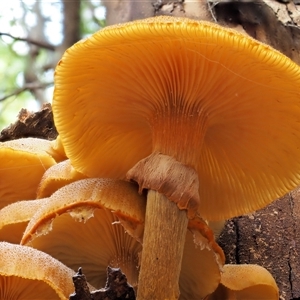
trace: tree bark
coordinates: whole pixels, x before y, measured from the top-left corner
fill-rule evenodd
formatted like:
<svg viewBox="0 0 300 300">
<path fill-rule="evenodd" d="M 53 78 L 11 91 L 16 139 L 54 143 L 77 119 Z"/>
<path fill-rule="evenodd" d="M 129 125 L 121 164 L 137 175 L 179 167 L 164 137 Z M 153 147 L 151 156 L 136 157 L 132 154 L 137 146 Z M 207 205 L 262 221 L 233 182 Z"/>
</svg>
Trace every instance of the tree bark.
<svg viewBox="0 0 300 300">
<path fill-rule="evenodd" d="M 275 201 L 264 209 L 255 212 L 255 213 L 235 218 L 227 221 L 218 241 L 225 253 L 227 263 L 236 264 L 257 264 L 262 266 L 271 272 L 277 283 L 280 293 L 281 299 L 300 299 L 300 266 L 299 262 L 300 244 L 300 187 L 285 196 Z"/>
<path fill-rule="evenodd" d="M 168 15 L 191 18 L 219 23 L 221 25 L 241 31 L 260 41 L 270 45 L 292 59 L 297 63 L 300 63 L 300 30 L 298 26 L 300 22 L 300 1 L 282 0 L 278 2 L 274 0 L 237 1 L 231 0 L 182 0 L 176 1 L 160 0 L 134 1 L 108 1 L 104 2 L 107 7 L 107 24 L 110 25 L 158 15 Z M 232 219 L 227 222 L 218 242 L 225 251 L 227 263 L 239 264 L 244 263 L 261 265 L 270 271 L 274 277 L 279 287 L 281 300 L 300 299 L 300 188 L 299 188 L 274 202 L 264 209 L 248 215 Z"/>
<path fill-rule="evenodd" d="M 221 25 L 232 28 L 245 33 L 260 41 L 270 45 L 295 61 L 300 64 L 300 27 L 300 0 L 281 0 L 281 2 L 273 0 L 247 0 L 209 0 L 205 1 L 201 0 L 183 0 L 173 1 L 163 0 L 127 1 L 117 0 L 119 1 L 104 0 L 103 2 L 107 9 L 107 25 L 126 22 L 138 19 L 160 15 L 168 15 L 191 18 L 219 23 Z"/>
</svg>

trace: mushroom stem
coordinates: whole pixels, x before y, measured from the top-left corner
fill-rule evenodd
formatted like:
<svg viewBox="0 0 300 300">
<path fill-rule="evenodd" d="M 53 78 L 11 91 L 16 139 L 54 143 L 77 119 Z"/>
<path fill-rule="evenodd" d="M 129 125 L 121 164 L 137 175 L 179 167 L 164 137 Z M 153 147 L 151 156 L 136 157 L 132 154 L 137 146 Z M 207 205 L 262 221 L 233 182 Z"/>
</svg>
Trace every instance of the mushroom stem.
<svg viewBox="0 0 300 300">
<path fill-rule="evenodd" d="M 138 183 L 140 192 L 145 189 L 148 189 L 142 256 L 138 287 L 138 299 L 143 300 L 153 299 L 158 300 L 169 300 L 178 299 L 179 295 L 178 281 L 181 268 L 181 263 L 185 241 L 188 219 L 195 217 L 200 202 L 199 195 L 199 183 L 197 173 L 193 168 L 181 163 L 174 158 L 160 153 L 154 152 L 149 156 L 141 160 L 132 168 L 127 173 L 127 179 Z"/>
<path fill-rule="evenodd" d="M 178 209 L 177 205 L 169 200 L 163 195 L 150 189 L 148 193 L 143 246 L 140 275 L 139 273 L 139 279 L 137 299 L 142 300 L 163 300 L 167 299 L 173 300 L 179 298 L 179 285 L 178 285 L 185 240 L 188 221 L 186 211 Z M 171 248 L 169 242 L 172 241 Z"/>
</svg>

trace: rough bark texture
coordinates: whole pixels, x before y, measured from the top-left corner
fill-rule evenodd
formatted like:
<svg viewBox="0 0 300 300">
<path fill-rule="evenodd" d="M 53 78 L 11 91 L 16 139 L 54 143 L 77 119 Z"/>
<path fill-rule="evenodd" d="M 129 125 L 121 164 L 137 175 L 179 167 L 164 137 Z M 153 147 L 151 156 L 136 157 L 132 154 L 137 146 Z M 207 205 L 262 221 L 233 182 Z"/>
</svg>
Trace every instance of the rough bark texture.
<svg viewBox="0 0 300 300">
<path fill-rule="evenodd" d="M 226 257 L 226 263 L 239 264 L 258 264 L 264 267 L 270 271 L 275 279 L 280 290 L 281 299 L 300 299 L 300 266 L 299 262 L 300 244 L 300 189 L 297 189 L 292 192 L 277 200 L 264 209 L 248 215 L 232 219 L 227 222 L 223 231 L 218 240 L 219 244 L 224 250 Z"/>
<path fill-rule="evenodd" d="M 272 46 L 294 60 L 295 62 L 300 63 L 300 30 L 298 26 L 300 22 L 300 0 L 283 0 L 280 2 L 273 0 L 257 0 L 253 1 L 249 0 L 186 0 L 170 1 L 166 0 L 126 1 L 118 0 L 120 1 L 103 1 L 107 8 L 107 24 L 110 25 L 158 15 L 169 15 L 181 17 L 186 17 L 214 22 L 218 23 L 224 26 L 233 28 L 248 34 L 253 37 Z"/>
<path fill-rule="evenodd" d="M 29 111 L 23 108 L 19 113 L 17 121 L 1 131 L 0 134 L 0 142 L 22 138 L 31 137 L 47 139 L 51 140 L 55 139 L 57 135 L 57 131 L 54 124 L 53 117 L 52 109 L 50 104 L 45 104 L 41 110 L 34 113 Z"/>
<path fill-rule="evenodd" d="M 286 55 L 298 63 L 300 62 L 300 58 L 299 54 L 300 48 L 300 30 L 297 26 L 300 14 L 299 12 L 300 6 L 298 8 L 293 2 L 285 3 L 279 3 L 275 1 L 254 1 L 256 2 L 233 1 L 223 2 L 221 1 L 213 7 L 219 24 L 234 28 L 245 32 L 254 38 L 272 46 Z"/>
<path fill-rule="evenodd" d="M 82 272 L 81 267 L 78 271 L 73 277 L 75 292 L 68 298 L 71 300 L 136 300 L 135 292 L 132 286 L 127 283 L 127 279 L 125 274 L 118 268 L 113 268 L 107 267 L 107 280 L 105 288 L 90 292 L 85 276 Z"/>
</svg>

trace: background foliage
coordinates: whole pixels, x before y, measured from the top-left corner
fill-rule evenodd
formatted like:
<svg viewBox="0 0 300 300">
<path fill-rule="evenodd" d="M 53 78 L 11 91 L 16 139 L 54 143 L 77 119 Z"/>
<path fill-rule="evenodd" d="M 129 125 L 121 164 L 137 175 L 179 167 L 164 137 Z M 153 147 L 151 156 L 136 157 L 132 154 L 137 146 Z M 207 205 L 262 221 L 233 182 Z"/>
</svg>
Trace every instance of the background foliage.
<svg viewBox="0 0 300 300">
<path fill-rule="evenodd" d="M 53 91 L 53 77 L 55 66 L 65 50 L 78 40 L 102 28 L 105 24 L 105 8 L 101 5 L 100 0 L 71 0 L 49 0 L 45 1 L 25 0 L 0 1 L 0 118 L 0 129 L 14 122 L 21 108 L 25 108 L 35 111 L 39 109 L 43 103 L 51 102 Z"/>
</svg>

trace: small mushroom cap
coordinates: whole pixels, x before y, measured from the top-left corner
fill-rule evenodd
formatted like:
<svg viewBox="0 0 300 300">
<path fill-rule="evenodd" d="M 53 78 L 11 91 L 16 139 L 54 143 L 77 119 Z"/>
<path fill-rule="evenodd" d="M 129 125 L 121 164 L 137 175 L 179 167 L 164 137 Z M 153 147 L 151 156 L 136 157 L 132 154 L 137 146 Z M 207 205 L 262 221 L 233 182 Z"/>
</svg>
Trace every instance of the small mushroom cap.
<svg viewBox="0 0 300 300">
<path fill-rule="evenodd" d="M 132 235 L 141 236 L 142 224 L 144 220 L 145 206 L 145 200 L 144 196 L 137 193 L 137 188 L 134 184 L 120 180 L 95 178 L 90 178 L 77 181 L 63 187 L 53 194 L 49 199 L 31 219 L 21 242 L 25 243 L 30 239 L 31 231 L 35 231 L 40 222 L 45 223 L 45 221 L 51 222 L 56 216 L 69 210 L 74 210 L 72 216 L 80 220 L 86 220 L 93 216 L 93 210 L 96 208 L 104 208 L 113 212 L 120 220 L 128 232 Z"/>
<path fill-rule="evenodd" d="M 62 143 L 59 134 L 56 139 L 51 141 L 51 148 L 49 151 L 49 152 L 55 159 L 58 162 L 62 161 L 67 159 L 67 157 Z"/>
<path fill-rule="evenodd" d="M 51 146 L 50 141 L 32 138 L 23 138 L 25 139 L 14 140 L 0 143 L 0 159 L 1 163 L 0 172 L 0 209 L 5 206 L 15 201 L 21 200 L 34 199 L 36 196 L 36 190 L 44 172 L 56 163 L 55 159 L 48 153 L 51 152 Z"/>
<path fill-rule="evenodd" d="M 157 140 L 178 144 L 174 156 L 182 150 L 193 154 L 195 158 L 191 164 L 198 172 L 200 185 L 199 189 L 201 202 L 199 210 L 206 220 L 219 220 L 250 212 L 263 207 L 275 199 L 296 187 L 300 180 L 300 99 L 299 95 L 300 69 L 295 63 L 274 49 L 242 34 L 210 23 L 182 18 L 157 17 L 105 28 L 67 50 L 58 65 L 55 74 L 55 88 L 53 106 L 55 122 L 66 152 L 75 169 L 91 177 L 124 178 L 127 171 L 155 150 L 163 152 Z M 162 122 L 166 120 L 178 125 L 184 114 L 183 128 L 170 131 L 172 136 L 165 134 L 162 128 L 169 125 Z M 195 146 L 196 141 L 201 147 Z"/>
<path fill-rule="evenodd" d="M 264 299 L 273 300 L 279 300 L 279 291 L 275 281 L 271 274 L 264 268 L 260 266 L 256 265 L 249 265 L 243 264 L 241 265 L 225 265 L 222 273 L 220 286 L 218 288 L 213 294 L 209 296 L 207 300 L 216 300 L 220 299 L 224 300 L 237 299 L 266 300 Z"/>
<path fill-rule="evenodd" d="M 65 160 L 49 168 L 44 174 L 38 187 L 37 192 L 37 198 L 43 198 L 51 196 L 52 194 L 60 188 L 68 184 L 81 179 L 86 178 L 86 176 L 81 173 L 76 171 L 72 166 L 69 160 Z"/>
<path fill-rule="evenodd" d="M 139 216 L 145 216 L 145 198 L 137 193 L 137 186 L 121 180 L 101 179 L 83 179 L 68 185 L 55 192 L 43 205 L 39 211 L 32 217 L 22 239 L 22 243 L 43 251 L 58 259 L 76 271 L 81 266 L 89 282 L 98 287 L 104 287 L 106 280 L 106 272 L 107 266 L 120 267 L 126 274 L 131 284 L 135 284 L 137 280 L 139 257 L 142 247 L 140 243 L 129 235 L 140 236 L 143 228 L 141 224 L 143 220 Z M 120 220 L 125 227 L 128 233 L 124 229 L 120 224 Z"/>
<path fill-rule="evenodd" d="M 74 271 L 68 268 L 60 262 L 47 254 L 32 248 L 8 243 L 4 242 L 0 242 L 0 299 L 12 299 L 16 300 L 31 299 L 43 300 L 47 299 L 51 300 L 58 299 L 62 299 L 67 300 L 74 289 L 72 277 L 75 273 Z"/>
<path fill-rule="evenodd" d="M 5 207 L 0 210 L 0 241 L 5 241 L 11 243 L 15 243 L 19 244 L 29 221 L 38 210 L 42 204 L 45 199 L 40 199 L 36 200 L 21 201 L 15 202 Z"/>
<path fill-rule="evenodd" d="M 193 234 L 188 230 L 186 236 L 186 238 L 183 256 L 182 265 L 179 282 L 180 294 L 179 300 L 201 299 L 211 293 L 216 289 L 220 282 L 221 277 L 221 273 L 219 265 L 216 261 L 216 256 L 215 252 L 211 249 L 206 248 L 201 250 L 195 243 Z"/>
</svg>

